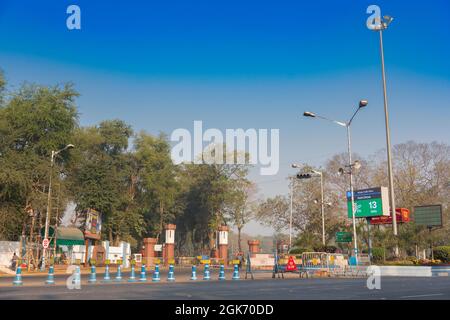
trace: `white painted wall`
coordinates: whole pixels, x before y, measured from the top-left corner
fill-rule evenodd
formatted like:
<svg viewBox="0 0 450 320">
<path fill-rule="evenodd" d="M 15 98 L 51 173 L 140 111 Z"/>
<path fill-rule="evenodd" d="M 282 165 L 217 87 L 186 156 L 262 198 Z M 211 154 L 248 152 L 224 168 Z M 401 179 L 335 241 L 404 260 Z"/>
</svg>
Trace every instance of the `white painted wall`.
<svg viewBox="0 0 450 320">
<path fill-rule="evenodd" d="M 11 263 L 11 259 L 13 255 L 14 251 L 19 256 L 20 242 L 2 241 L 0 241 L 0 266 L 6 267 L 10 267 Z"/>
<path fill-rule="evenodd" d="M 122 242 L 121 241 L 120 246 L 114 247 L 109 245 L 109 251 L 104 259 L 109 259 L 111 264 L 116 264 L 117 260 L 123 260 L 123 266 L 129 268 L 129 260 L 131 253 L 130 243 Z M 67 256 L 71 258 L 71 262 L 74 263 L 79 258 L 81 262 L 85 262 L 85 249 L 86 249 L 85 245 L 73 245 L 72 255 L 70 256 L 69 248 L 65 246 L 61 246 L 66 253 Z M 91 253 L 90 254 L 89 258 L 92 258 L 93 254 L 93 246 L 90 246 L 90 249 L 87 251 Z M 108 250 L 105 242 L 102 242 L 102 244 L 105 248 L 105 250 Z"/>
</svg>

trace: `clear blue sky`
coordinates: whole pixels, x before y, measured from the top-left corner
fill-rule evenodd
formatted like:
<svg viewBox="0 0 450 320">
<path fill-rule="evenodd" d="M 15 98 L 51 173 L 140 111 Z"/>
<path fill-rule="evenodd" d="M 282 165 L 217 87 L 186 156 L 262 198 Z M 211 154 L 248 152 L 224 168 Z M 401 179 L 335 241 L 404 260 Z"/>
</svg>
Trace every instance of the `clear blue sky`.
<svg viewBox="0 0 450 320">
<path fill-rule="evenodd" d="M 308 162 L 319 166 L 332 154 L 345 151 L 345 129 L 330 124 L 300 117 L 304 110 L 311 110 L 329 117 L 344 120 L 351 115 L 359 99 L 367 98 L 370 104 L 356 119 L 353 128 L 354 151 L 363 155 L 371 154 L 385 146 L 384 125 L 378 35 L 366 28 L 366 7 L 371 4 L 379 4 L 383 14 L 391 14 L 395 19 L 384 38 L 392 127 L 392 141 L 397 144 L 408 140 L 450 142 L 450 4 L 447 0 L 427 1 L 365 1 L 361 0 L 319 1 L 144 1 L 26 0 L 0 0 L 0 65 L 12 87 L 16 87 L 24 80 L 45 84 L 52 84 L 72 81 L 81 95 L 78 101 L 82 125 L 94 124 L 103 119 L 122 118 L 137 130 L 144 129 L 155 134 L 161 130 L 169 133 L 176 128 L 192 129 L 194 120 L 203 120 L 205 128 L 279 128 L 281 140 L 281 172 L 272 178 L 251 174 L 265 196 L 287 192 L 286 176 L 293 171 L 288 166 L 293 162 Z M 82 14 L 82 31 L 69 31 L 66 27 L 66 7 L 71 4 L 79 4 Z M 262 231 L 256 225 L 248 231 Z"/>
</svg>

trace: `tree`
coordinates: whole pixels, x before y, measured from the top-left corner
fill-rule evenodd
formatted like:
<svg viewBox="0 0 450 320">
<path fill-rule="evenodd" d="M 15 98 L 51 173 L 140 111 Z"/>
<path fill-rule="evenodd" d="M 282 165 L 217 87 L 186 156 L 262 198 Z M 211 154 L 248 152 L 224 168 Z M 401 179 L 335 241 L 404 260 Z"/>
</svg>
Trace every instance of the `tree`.
<svg viewBox="0 0 450 320">
<path fill-rule="evenodd" d="M 242 251 L 241 240 L 241 235 L 243 227 L 254 217 L 256 208 L 256 200 L 255 198 L 257 191 L 256 185 L 250 181 L 244 176 L 240 176 L 233 181 L 232 189 L 230 192 L 225 207 L 225 211 L 232 223 L 237 228 L 238 246 L 239 253 Z"/>
<path fill-rule="evenodd" d="M 139 238 L 144 229 L 144 221 L 141 213 L 135 202 L 135 160 L 134 155 L 127 151 L 128 141 L 133 133 L 132 128 L 121 120 L 102 121 L 98 126 L 83 128 L 77 131 L 74 138 L 78 146 L 73 152 L 73 157 L 70 166 L 71 193 L 76 206 L 76 211 L 82 222 L 85 218 L 84 213 L 86 209 L 91 208 L 95 209 L 102 213 L 104 222 L 104 228 L 109 236 L 110 241 L 117 243 L 122 239 L 136 242 L 135 238 Z"/>
<path fill-rule="evenodd" d="M 139 168 L 138 183 L 142 194 L 141 198 L 145 206 L 147 226 L 151 227 L 152 232 L 160 239 L 165 223 L 174 222 L 176 215 L 183 209 L 183 204 L 176 201 L 179 194 L 179 185 L 177 181 L 177 170 L 170 157 L 170 146 L 165 135 L 161 134 L 157 137 L 142 132 L 137 135 L 134 144 L 137 164 Z"/>
<path fill-rule="evenodd" d="M 41 219 L 46 210 L 47 197 L 50 169 L 50 155 L 52 150 L 57 150 L 70 143 L 73 131 L 77 126 L 78 117 L 75 106 L 74 101 L 78 94 L 70 84 L 62 86 L 49 87 L 27 84 L 21 87 L 18 91 L 10 94 L 6 97 L 0 110 L 0 175 L 0 237 L 7 239 L 17 239 L 27 224 L 28 215 L 24 212 L 26 207 L 31 207 L 37 216 Z M 55 185 L 64 185 L 65 164 L 70 156 L 68 152 L 60 154 L 55 160 L 55 172 L 54 181 Z M 61 195 L 61 204 L 65 203 L 65 196 Z M 4 89 L 4 80 L 0 85 L 0 89 Z"/>
</svg>

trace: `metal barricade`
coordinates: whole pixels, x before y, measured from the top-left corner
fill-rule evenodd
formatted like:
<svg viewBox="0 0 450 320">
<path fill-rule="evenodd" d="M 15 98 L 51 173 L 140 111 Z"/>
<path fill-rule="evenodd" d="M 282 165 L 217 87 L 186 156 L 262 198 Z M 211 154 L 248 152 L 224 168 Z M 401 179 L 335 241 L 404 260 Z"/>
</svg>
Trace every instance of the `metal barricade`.
<svg viewBox="0 0 450 320">
<path fill-rule="evenodd" d="M 327 256 L 328 266 L 330 275 L 333 276 L 339 277 L 340 276 L 346 276 L 346 275 L 348 268 L 348 256 L 347 254 L 333 253 L 328 253 Z"/>
<path fill-rule="evenodd" d="M 328 253 L 324 252 L 303 252 L 302 255 L 302 263 L 300 267 L 302 271 L 307 273 L 307 275 L 314 274 L 321 275 L 319 276 L 329 275 Z"/>
<path fill-rule="evenodd" d="M 272 273 L 272 278 L 275 278 L 275 274 L 277 273 L 277 254 L 252 254 L 248 253 L 247 258 L 246 267 L 245 280 L 250 274 L 252 281 L 254 278 L 254 273 Z"/>
<path fill-rule="evenodd" d="M 371 265 L 370 260 L 370 258 L 368 254 L 358 254 L 358 263 L 349 263 L 349 264 L 347 268 L 346 275 L 348 275 L 354 277 L 366 277 L 367 275 L 367 268 Z M 351 259 L 348 260 L 351 261 Z"/>
<path fill-rule="evenodd" d="M 283 279 L 284 279 L 284 273 L 298 273 L 299 277 L 308 276 L 307 272 L 303 269 L 302 268 L 302 256 L 300 255 L 294 255 L 284 254 L 286 255 L 276 256 L 273 278 L 275 278 L 275 275 L 278 275 L 278 278 L 280 278 L 280 274 Z M 287 265 L 290 258 L 293 258 L 294 262 L 296 266 L 296 269 L 291 271 L 287 270 Z"/>
</svg>

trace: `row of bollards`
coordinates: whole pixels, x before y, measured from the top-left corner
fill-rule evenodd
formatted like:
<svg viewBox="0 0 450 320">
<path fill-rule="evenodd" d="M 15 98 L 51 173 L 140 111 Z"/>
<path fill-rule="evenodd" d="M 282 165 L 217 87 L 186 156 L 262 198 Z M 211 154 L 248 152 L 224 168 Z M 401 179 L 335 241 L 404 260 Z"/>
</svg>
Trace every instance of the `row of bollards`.
<svg viewBox="0 0 450 320">
<path fill-rule="evenodd" d="M 136 278 L 135 271 L 135 266 L 134 263 L 131 267 L 130 278 L 129 276 L 128 282 L 147 282 L 146 271 L 146 266 L 142 265 L 139 279 Z M 22 270 L 20 264 L 16 270 L 16 274 L 13 280 L 13 285 L 19 286 L 23 284 L 22 277 Z M 54 271 L 54 266 L 50 265 L 48 275 L 45 284 L 50 285 L 55 284 Z M 81 276 L 80 267 L 76 266 L 72 284 L 80 286 L 81 281 Z M 89 276 L 88 283 L 92 284 L 97 283 L 96 270 L 96 266 L 92 264 Z M 175 282 L 174 265 L 170 263 L 167 279 L 168 282 Z M 155 264 L 155 270 L 152 277 L 152 282 L 160 282 L 159 264 Z M 123 282 L 122 273 L 122 266 L 118 264 L 116 275 L 114 279 L 115 282 Z M 107 283 L 112 281 L 109 269 L 109 265 L 106 265 L 103 280 L 102 282 Z M 203 280 L 207 281 L 211 279 L 210 274 L 210 268 L 209 264 L 205 264 L 203 278 Z M 219 269 L 219 275 L 218 280 L 222 281 L 226 280 L 224 266 L 222 263 Z M 238 264 L 235 264 L 233 273 L 232 280 L 240 280 Z M 196 265 L 192 265 L 192 271 L 190 280 L 194 281 L 197 280 Z"/>
<path fill-rule="evenodd" d="M 203 278 L 203 280 L 207 281 L 211 279 L 210 274 L 210 269 L 209 264 L 205 264 Z M 226 280 L 225 275 L 225 269 L 223 264 L 221 264 L 219 268 L 219 276 L 217 280 L 222 281 Z M 234 269 L 233 273 L 232 280 L 240 280 L 239 272 L 239 268 L 237 264 L 235 266 L 234 264 Z M 194 281 L 197 280 L 196 270 L 196 266 L 194 264 L 192 267 L 192 271 L 190 280 Z"/>
</svg>

